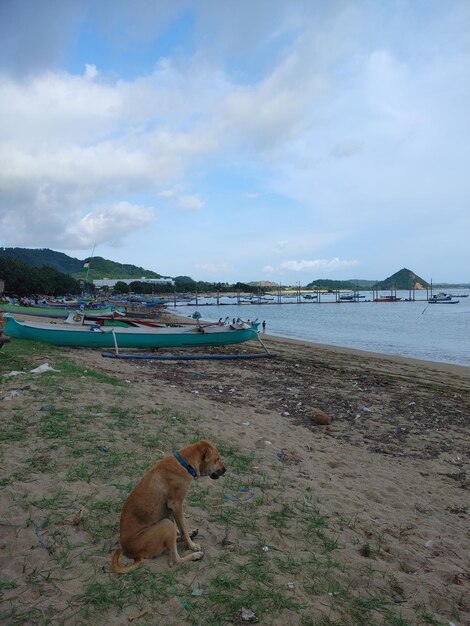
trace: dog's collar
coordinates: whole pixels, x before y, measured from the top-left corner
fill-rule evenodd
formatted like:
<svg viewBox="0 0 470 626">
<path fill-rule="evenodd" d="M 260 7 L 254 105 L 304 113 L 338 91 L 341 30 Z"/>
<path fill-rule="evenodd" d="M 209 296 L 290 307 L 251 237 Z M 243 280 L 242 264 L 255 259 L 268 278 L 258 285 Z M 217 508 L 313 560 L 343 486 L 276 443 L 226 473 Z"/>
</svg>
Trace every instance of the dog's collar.
<svg viewBox="0 0 470 626">
<path fill-rule="evenodd" d="M 193 467 L 186 462 L 177 451 L 174 451 L 173 454 L 174 456 L 179 462 L 193 477 L 193 478 L 197 479 L 197 472 L 194 467 Z"/>
</svg>

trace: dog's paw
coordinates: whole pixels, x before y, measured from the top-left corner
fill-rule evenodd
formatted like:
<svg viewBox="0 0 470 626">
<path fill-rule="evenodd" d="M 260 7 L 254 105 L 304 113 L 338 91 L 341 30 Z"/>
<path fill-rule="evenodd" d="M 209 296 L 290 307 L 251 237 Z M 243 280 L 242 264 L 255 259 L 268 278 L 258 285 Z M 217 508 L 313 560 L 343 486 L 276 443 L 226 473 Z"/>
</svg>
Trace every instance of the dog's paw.
<svg viewBox="0 0 470 626">
<path fill-rule="evenodd" d="M 194 552 L 193 556 L 193 560 L 200 560 L 203 558 L 204 554 L 204 553 L 201 549 L 200 551 Z"/>
<path fill-rule="evenodd" d="M 188 545 L 189 549 L 196 552 L 197 551 L 201 551 L 201 546 L 198 544 L 191 542 L 192 543 Z"/>
</svg>

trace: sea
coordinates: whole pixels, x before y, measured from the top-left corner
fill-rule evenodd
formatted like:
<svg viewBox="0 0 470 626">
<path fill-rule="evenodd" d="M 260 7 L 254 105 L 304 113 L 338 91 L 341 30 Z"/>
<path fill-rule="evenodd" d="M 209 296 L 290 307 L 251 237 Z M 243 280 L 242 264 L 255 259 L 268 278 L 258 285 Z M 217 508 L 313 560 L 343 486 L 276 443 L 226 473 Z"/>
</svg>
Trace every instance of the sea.
<svg viewBox="0 0 470 626">
<path fill-rule="evenodd" d="M 277 295 L 273 295 L 270 303 L 259 304 L 257 297 L 244 304 L 237 304 L 236 298 L 220 297 L 218 307 L 214 298 L 198 298 L 198 302 L 178 303 L 176 307 L 169 305 L 168 310 L 190 318 L 197 310 L 204 320 L 217 322 L 221 318 L 265 321 L 267 334 L 310 342 L 350 348 L 435 362 L 455 364 L 470 367 L 470 297 L 460 297 L 470 292 L 469 288 L 450 291 L 459 302 L 455 304 L 429 304 L 426 299 L 426 292 L 415 292 L 416 301 L 410 300 L 410 291 L 396 291 L 401 302 L 373 302 L 373 292 L 360 292 L 365 298 L 355 302 L 335 302 L 334 294 L 322 295 L 320 303 L 303 299 L 299 304 L 296 297 L 280 299 L 283 304 L 279 305 Z"/>
</svg>

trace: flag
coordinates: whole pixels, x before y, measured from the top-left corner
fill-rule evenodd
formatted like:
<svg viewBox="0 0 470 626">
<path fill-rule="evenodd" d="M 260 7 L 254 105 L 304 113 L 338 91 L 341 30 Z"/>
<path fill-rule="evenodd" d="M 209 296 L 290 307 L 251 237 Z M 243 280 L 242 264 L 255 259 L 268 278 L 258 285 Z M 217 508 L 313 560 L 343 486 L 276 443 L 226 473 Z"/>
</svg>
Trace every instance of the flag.
<svg viewBox="0 0 470 626">
<path fill-rule="evenodd" d="M 90 259 L 86 261 L 85 260 L 83 267 L 83 269 L 84 271 L 89 269 L 91 265 L 91 259 Z"/>
</svg>

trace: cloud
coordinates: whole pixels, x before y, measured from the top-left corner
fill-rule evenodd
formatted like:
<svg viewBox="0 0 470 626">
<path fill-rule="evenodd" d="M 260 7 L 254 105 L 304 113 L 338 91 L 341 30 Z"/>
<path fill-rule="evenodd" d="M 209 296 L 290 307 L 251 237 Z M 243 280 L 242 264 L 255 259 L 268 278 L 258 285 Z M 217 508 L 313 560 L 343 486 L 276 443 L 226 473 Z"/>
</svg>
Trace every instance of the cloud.
<svg viewBox="0 0 470 626">
<path fill-rule="evenodd" d="M 179 198 L 177 202 L 177 206 L 185 210 L 192 211 L 201 209 L 204 205 L 203 201 L 202 201 L 198 195 L 186 195 L 188 196 L 183 196 Z"/>
<path fill-rule="evenodd" d="M 330 260 L 324 259 L 313 260 L 309 261 L 305 260 L 299 261 L 292 260 L 282 262 L 279 266 L 280 270 L 295 271 L 305 271 L 318 270 L 329 271 L 342 270 L 347 268 L 357 266 L 357 261 L 351 261 L 341 260 L 337 257 Z"/>
<path fill-rule="evenodd" d="M 133 205 L 128 202 L 120 202 L 114 205 L 98 208 L 78 220 L 76 224 L 68 226 L 65 232 L 65 248 L 85 248 L 95 243 L 97 244 L 107 241 L 114 241 L 129 233 L 144 227 L 154 220 L 154 209 L 137 205 Z"/>
<path fill-rule="evenodd" d="M 273 273 L 275 272 L 275 268 L 271 265 L 266 265 L 263 269 L 262 271 L 266 273 Z"/>
<path fill-rule="evenodd" d="M 160 197 L 167 199 L 171 199 L 175 197 L 175 192 L 172 190 L 165 190 L 157 193 L 157 196 Z"/>
</svg>

